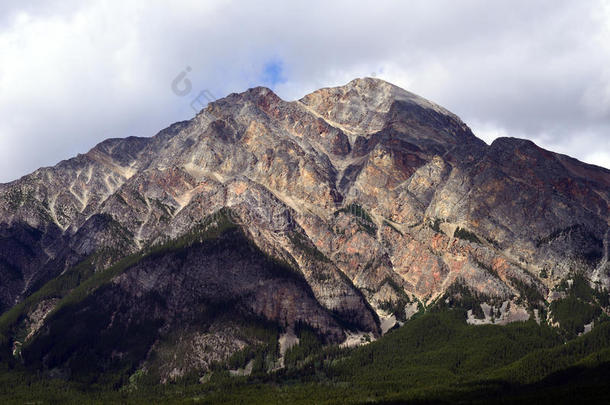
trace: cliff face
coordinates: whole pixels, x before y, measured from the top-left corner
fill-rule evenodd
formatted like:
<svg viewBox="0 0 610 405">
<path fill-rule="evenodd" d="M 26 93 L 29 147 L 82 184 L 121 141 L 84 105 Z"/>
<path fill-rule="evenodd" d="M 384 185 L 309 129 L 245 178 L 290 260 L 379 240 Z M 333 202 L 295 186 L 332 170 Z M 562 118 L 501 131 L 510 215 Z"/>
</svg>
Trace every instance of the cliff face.
<svg viewBox="0 0 610 405">
<path fill-rule="evenodd" d="M 170 250 L 152 262 L 147 255 L 114 275 L 104 287 L 88 290 L 85 300 L 75 304 L 82 315 L 91 310 L 100 316 L 95 334 L 132 333 L 142 321 L 149 326 L 144 338 L 147 350 L 135 356 L 134 365 L 146 360 L 168 338 L 170 329 L 184 328 L 178 347 L 212 339 L 237 340 L 224 355 L 198 356 L 186 365 L 164 368 L 166 377 L 222 358 L 252 342 L 248 337 L 236 338 L 239 327 L 204 316 L 209 307 L 232 306 L 242 317 L 260 317 L 288 329 L 298 323 L 308 323 L 330 342 L 341 342 L 350 327 L 377 336 L 397 319 L 404 320 L 419 307 L 443 300 L 449 304 L 469 294 L 484 304 L 485 319 L 493 311 L 495 323 L 527 318 L 530 309 L 542 310 L 552 288 L 576 271 L 602 287 L 610 287 L 607 257 L 610 192 L 610 171 L 541 149 L 529 141 L 502 137 L 489 146 L 477 138 L 458 117 L 437 105 L 382 80 L 357 79 L 344 86 L 319 90 L 297 101 L 285 102 L 267 88 L 256 88 L 218 100 L 189 121 L 174 124 L 151 138 L 112 139 L 77 157 L 0 186 L 0 309 L 5 310 L 24 300 L 48 281 L 87 261 L 98 275 L 125 256 L 146 252 L 201 229 L 228 212 L 233 231 L 219 234 L 219 241 L 191 244 L 181 254 Z M 86 354 L 54 355 L 52 343 L 67 335 L 86 342 L 91 331 L 75 322 L 68 331 L 58 327 L 69 312 L 53 310 L 65 292 L 31 304 L 14 323 L 28 329 L 28 339 L 7 336 L 9 341 L 30 347 L 23 357 L 56 368 Z M 113 360 L 121 350 L 110 350 L 101 357 Z"/>
</svg>

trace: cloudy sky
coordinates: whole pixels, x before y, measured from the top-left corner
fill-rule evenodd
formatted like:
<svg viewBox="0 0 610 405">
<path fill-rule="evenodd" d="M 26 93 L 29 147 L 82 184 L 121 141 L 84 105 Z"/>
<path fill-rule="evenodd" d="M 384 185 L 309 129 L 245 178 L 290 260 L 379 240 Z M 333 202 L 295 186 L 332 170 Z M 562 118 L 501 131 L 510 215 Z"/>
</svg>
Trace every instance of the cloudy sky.
<svg viewBox="0 0 610 405">
<path fill-rule="evenodd" d="M 0 4 L 0 182 L 11 181 L 35 169 L 84 152 L 107 137 L 150 136 L 171 123 L 192 117 L 202 101 L 259 85 L 268 86 L 286 100 L 296 99 L 318 88 L 344 84 L 356 77 L 377 76 L 436 102 L 461 116 L 477 135 L 489 143 L 497 136 L 528 137 L 542 146 L 610 169 L 610 3 L 599 1 L 371 1 L 310 1 L 297 2 L 275 1 L 83 1 L 71 0 L 45 1 L 4 0 Z"/>
</svg>

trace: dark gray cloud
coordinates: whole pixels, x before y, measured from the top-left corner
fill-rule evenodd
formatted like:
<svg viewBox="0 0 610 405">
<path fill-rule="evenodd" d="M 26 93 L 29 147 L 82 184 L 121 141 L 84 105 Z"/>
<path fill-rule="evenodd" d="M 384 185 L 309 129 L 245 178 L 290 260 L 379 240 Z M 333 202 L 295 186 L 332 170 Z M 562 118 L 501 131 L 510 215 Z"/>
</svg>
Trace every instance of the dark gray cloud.
<svg viewBox="0 0 610 405">
<path fill-rule="evenodd" d="M 610 168 L 610 9 L 604 2 L 520 1 L 456 1 L 294 2 L 270 1 L 250 2 L 190 1 L 142 2 L 127 0 L 119 2 L 63 1 L 4 1 L 0 7 L 0 181 L 9 181 L 43 165 L 49 165 L 88 149 L 106 137 L 149 136 L 166 125 L 195 115 L 190 105 L 203 89 L 202 101 L 257 85 L 268 85 L 285 99 L 296 99 L 319 87 L 344 84 L 355 77 L 375 75 L 430 99 L 459 114 L 486 142 L 505 135 L 531 138 L 542 146 Z M 186 96 L 177 96 L 170 84 L 184 70 L 192 88 Z"/>
</svg>

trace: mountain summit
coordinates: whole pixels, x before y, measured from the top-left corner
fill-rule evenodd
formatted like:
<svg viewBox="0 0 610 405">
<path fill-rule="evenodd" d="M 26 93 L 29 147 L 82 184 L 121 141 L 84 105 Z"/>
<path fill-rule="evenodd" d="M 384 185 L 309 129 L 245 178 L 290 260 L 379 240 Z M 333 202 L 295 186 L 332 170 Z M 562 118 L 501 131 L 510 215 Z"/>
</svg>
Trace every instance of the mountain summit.
<svg viewBox="0 0 610 405">
<path fill-rule="evenodd" d="M 28 365 L 70 373 L 98 373 L 110 370 L 153 369 L 164 382 L 196 370 L 204 370 L 248 347 L 268 342 L 265 333 L 252 333 L 260 324 L 275 325 L 281 332 L 278 356 L 267 358 L 267 369 L 282 368 L 287 343 L 297 328 L 309 327 L 327 343 L 352 344 L 376 338 L 432 305 L 465 307 L 469 323 L 505 323 L 532 318 L 560 324 L 548 304 L 566 297 L 559 287 L 579 277 L 601 292 L 610 288 L 608 259 L 610 171 L 542 149 L 526 139 L 500 138 L 486 146 L 456 115 L 425 99 L 379 79 L 355 79 L 344 86 L 317 90 L 297 101 L 285 102 L 267 88 L 259 87 L 212 102 L 191 120 L 174 124 L 150 138 L 108 139 L 84 154 L 0 186 L 0 328 L 0 345 Z M 575 326 L 574 334 L 583 331 L 593 318 Z"/>
</svg>

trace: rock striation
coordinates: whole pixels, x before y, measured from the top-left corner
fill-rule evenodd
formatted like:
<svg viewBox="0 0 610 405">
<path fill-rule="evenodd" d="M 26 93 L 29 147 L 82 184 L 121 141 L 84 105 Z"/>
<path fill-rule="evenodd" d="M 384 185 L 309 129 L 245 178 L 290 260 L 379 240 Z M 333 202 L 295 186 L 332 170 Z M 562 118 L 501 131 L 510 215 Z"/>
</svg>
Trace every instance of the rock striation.
<svg viewBox="0 0 610 405">
<path fill-rule="evenodd" d="M 283 101 L 268 88 L 259 87 L 212 102 L 191 120 L 174 124 L 150 138 L 108 139 L 85 154 L 39 170 L 16 181 L 0 185 L 0 312 L 19 304 L 27 306 L 10 331 L 25 327 L 27 339 L 10 334 L 4 338 L 24 347 L 23 359 L 51 369 L 65 367 L 95 353 L 101 363 L 132 357 L 135 366 L 158 367 L 166 380 L 227 357 L 258 340 L 241 332 L 245 325 L 228 320 L 229 312 L 249 320 L 262 319 L 289 330 L 298 324 L 310 324 L 327 342 L 339 343 L 355 330 L 377 338 L 388 319 L 404 322 L 419 308 L 441 302 L 451 305 L 469 296 L 484 304 L 480 323 L 495 317 L 506 322 L 543 309 L 555 286 L 576 271 L 601 288 L 610 288 L 609 241 L 610 171 L 545 150 L 524 139 L 500 138 L 487 146 L 457 116 L 438 105 L 381 80 L 364 77 L 340 87 L 321 89 L 294 102 Z M 44 300 L 26 301 L 50 281 L 69 273 L 86 261 L 92 269 L 87 278 L 106 273 L 127 257 L 138 258 L 115 274 L 101 287 L 85 291 L 83 299 L 65 304 L 65 294 L 47 294 Z M 140 349 L 125 342 L 102 348 L 85 345 L 93 335 L 114 339 L 129 334 Z M 227 221 L 231 226 L 211 240 L 196 236 Z M 54 343 L 69 336 L 79 350 L 56 351 Z M 173 360 L 157 366 L 150 354 L 157 349 Z M 190 351 L 186 364 L 174 364 L 177 350 Z M 223 350 L 203 350 L 203 342 L 225 342 Z M 149 255 L 181 238 L 189 244 Z"/>
</svg>

